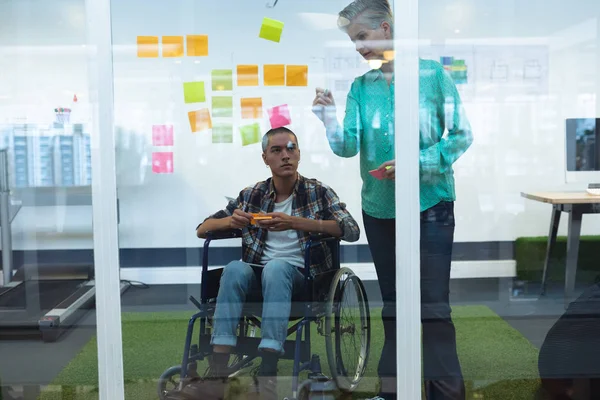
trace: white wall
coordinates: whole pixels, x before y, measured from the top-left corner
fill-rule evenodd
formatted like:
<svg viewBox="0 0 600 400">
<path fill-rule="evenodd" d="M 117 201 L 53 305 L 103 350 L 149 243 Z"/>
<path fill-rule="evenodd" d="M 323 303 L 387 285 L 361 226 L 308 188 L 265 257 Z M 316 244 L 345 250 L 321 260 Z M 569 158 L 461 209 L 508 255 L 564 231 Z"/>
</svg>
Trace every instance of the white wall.
<svg viewBox="0 0 600 400">
<path fill-rule="evenodd" d="M 335 27 L 335 15 L 348 1 L 281 0 L 275 9 L 267 10 L 261 0 L 210 2 L 210 7 L 195 1 L 150 2 L 141 0 L 120 0 L 113 3 L 113 24 L 116 124 L 124 129 L 119 137 L 119 195 L 121 207 L 120 242 L 122 247 L 179 247 L 199 245 L 191 230 L 208 214 L 224 206 L 224 195 L 234 195 L 243 187 L 267 176 L 258 145 L 242 148 L 240 143 L 211 145 L 209 133 L 191 134 L 186 111 L 210 105 L 210 71 L 245 64 L 305 64 L 309 66 L 309 86 L 305 88 L 233 88 L 234 107 L 241 97 L 262 97 L 265 108 L 287 102 L 292 110 L 293 128 L 298 134 L 303 154 L 300 172 L 330 184 L 360 220 L 360 183 L 358 179 L 358 158 L 346 160 L 331 155 L 322 128 L 310 111 L 315 85 L 334 87 L 337 80 L 349 81 L 367 66 L 341 70 L 334 65 L 334 57 L 356 58 L 350 43 Z M 460 88 L 474 132 L 475 144 L 455 166 L 457 182 L 457 241 L 512 240 L 520 236 L 547 234 L 550 208 L 521 199 L 520 191 L 582 187 L 564 184 L 564 118 L 600 115 L 595 96 L 599 91 L 600 51 L 598 44 L 600 6 L 596 0 L 562 1 L 456 1 L 428 0 L 420 3 L 420 25 L 423 56 L 464 55 L 470 63 L 470 84 Z M 0 0 L 0 122 L 51 123 L 52 109 L 77 94 L 80 100 L 74 107 L 73 121 L 87 122 L 87 79 L 83 1 Z M 47 208 L 24 208 L 14 222 L 14 248 L 91 248 L 91 210 L 85 207 Z M 209 34 L 210 56 L 198 59 L 137 59 L 135 41 L 137 35 Z M 521 86 L 486 82 L 486 61 L 492 54 L 516 64 L 531 52 L 546 53 L 546 83 L 535 92 Z M 144 160 L 151 155 L 151 125 L 171 122 L 175 128 L 175 174 L 153 176 Z M 184 105 L 181 82 L 204 79 L 207 89 L 207 102 L 202 105 Z M 258 39 L 258 29 L 264 15 L 286 22 L 281 44 Z M 583 222 L 584 233 L 598 233 L 598 218 L 591 216 Z M 336 91 L 336 101 L 343 115 L 344 96 Z M 244 121 L 234 118 L 236 128 Z"/>
</svg>

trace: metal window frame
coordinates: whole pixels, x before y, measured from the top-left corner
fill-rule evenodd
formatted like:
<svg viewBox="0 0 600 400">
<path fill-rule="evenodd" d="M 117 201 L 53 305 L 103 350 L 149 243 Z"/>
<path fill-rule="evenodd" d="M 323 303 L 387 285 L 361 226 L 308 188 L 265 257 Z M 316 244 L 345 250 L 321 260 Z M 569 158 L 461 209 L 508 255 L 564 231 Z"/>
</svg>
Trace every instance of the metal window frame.
<svg viewBox="0 0 600 400">
<path fill-rule="evenodd" d="M 402 222 L 396 224 L 396 316 L 396 342 L 398 346 L 396 357 L 398 369 L 397 384 L 398 399 L 422 399 L 421 349 L 420 264 L 419 141 L 419 60 L 418 37 L 418 0 L 394 0 L 393 4 L 394 14 L 395 89 L 395 156 L 397 161 L 395 190 L 396 220 Z"/>
<path fill-rule="evenodd" d="M 104 400 L 124 400 L 124 384 L 121 315 L 120 271 L 117 217 L 115 136 L 114 131 L 114 82 L 112 48 L 111 5 L 110 0 L 85 0 L 86 23 L 88 39 L 87 45 L 90 103 L 92 109 L 91 132 L 93 231 L 96 295 L 97 334 L 98 342 L 98 371 L 99 399 Z"/>
</svg>

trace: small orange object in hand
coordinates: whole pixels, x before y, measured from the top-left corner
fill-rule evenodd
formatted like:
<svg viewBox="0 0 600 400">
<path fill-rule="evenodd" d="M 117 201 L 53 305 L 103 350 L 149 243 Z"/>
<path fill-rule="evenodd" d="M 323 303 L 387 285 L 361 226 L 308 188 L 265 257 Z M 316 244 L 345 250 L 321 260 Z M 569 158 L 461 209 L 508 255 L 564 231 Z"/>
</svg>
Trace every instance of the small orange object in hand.
<svg viewBox="0 0 600 400">
<path fill-rule="evenodd" d="M 257 223 L 257 221 L 264 220 L 271 220 L 272 218 L 272 216 L 268 216 L 264 214 L 256 213 L 250 213 L 252 216 L 250 223 L 254 225 L 258 224 Z"/>
</svg>

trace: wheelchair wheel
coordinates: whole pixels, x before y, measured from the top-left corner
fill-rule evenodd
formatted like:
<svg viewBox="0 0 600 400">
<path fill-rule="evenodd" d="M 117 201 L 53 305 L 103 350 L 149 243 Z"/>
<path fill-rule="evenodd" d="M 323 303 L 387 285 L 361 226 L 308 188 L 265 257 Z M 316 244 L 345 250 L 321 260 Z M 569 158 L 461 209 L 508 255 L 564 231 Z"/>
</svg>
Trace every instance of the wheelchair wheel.
<svg viewBox="0 0 600 400">
<path fill-rule="evenodd" d="M 160 400 L 167 400 L 169 395 L 170 394 L 179 390 L 180 388 L 180 384 L 182 379 L 181 374 L 181 366 L 173 366 L 168 369 L 160 376 L 157 387 L 158 395 Z"/>
<path fill-rule="evenodd" d="M 328 362 L 331 373 L 339 389 L 348 392 L 354 391 L 365 372 L 370 348 L 370 314 L 364 286 L 358 277 L 349 268 L 341 268 L 336 274 L 332 281 L 325 311 L 325 333 Z"/>
</svg>

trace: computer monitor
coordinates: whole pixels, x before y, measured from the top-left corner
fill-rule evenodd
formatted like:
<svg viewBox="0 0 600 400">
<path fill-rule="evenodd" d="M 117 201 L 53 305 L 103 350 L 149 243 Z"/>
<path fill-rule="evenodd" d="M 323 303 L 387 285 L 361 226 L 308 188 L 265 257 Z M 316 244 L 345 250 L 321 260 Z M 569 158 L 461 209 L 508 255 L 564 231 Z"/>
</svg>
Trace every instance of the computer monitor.
<svg viewBox="0 0 600 400">
<path fill-rule="evenodd" d="M 600 118 L 574 118 L 566 120 L 566 179 L 567 183 L 600 183 Z"/>
</svg>

